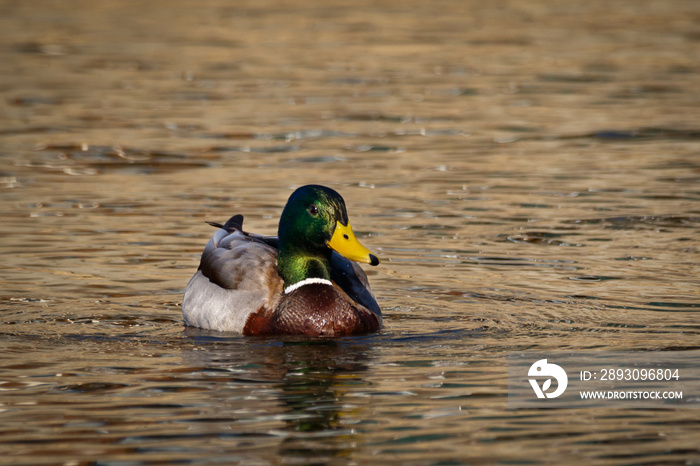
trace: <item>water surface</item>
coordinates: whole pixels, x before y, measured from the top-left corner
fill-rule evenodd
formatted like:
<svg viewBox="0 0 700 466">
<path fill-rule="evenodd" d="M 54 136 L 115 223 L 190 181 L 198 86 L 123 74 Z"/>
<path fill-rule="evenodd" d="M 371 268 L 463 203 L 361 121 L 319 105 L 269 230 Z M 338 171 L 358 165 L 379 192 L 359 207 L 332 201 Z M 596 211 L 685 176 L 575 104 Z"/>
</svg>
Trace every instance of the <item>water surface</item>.
<svg viewBox="0 0 700 466">
<path fill-rule="evenodd" d="M 698 410 L 674 406 L 664 409 L 507 410 L 507 354 L 520 350 L 674 351 L 699 349 L 700 170 L 698 2 L 450 2 L 211 2 L 11 2 L 0 5 L 0 172 L 1 232 L 0 452 L 12 464 L 314 463 L 685 464 L 700 458 Z M 207 224 L 242 212 L 249 230 L 273 235 L 284 202 L 296 186 L 322 183 L 342 192 L 357 236 L 384 260 L 367 272 L 386 319 L 380 334 L 334 340 L 254 338 L 184 329 L 179 307 L 183 289 L 212 230 Z"/>
</svg>

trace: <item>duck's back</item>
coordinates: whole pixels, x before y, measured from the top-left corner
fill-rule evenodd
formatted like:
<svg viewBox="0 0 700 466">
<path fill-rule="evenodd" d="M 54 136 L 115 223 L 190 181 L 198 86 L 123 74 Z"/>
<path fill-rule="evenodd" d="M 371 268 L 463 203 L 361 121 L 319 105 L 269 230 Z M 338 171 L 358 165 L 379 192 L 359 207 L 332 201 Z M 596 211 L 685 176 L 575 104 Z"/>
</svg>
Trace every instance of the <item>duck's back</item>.
<svg viewBox="0 0 700 466">
<path fill-rule="evenodd" d="M 215 330 L 242 332 L 250 315 L 265 307 L 274 307 L 283 287 L 283 283 L 277 272 L 277 250 L 268 245 L 250 238 L 240 231 L 232 233 L 220 228 L 211 238 L 202 255 L 199 269 L 187 285 L 182 304 L 183 315 L 186 325 Z"/>
</svg>

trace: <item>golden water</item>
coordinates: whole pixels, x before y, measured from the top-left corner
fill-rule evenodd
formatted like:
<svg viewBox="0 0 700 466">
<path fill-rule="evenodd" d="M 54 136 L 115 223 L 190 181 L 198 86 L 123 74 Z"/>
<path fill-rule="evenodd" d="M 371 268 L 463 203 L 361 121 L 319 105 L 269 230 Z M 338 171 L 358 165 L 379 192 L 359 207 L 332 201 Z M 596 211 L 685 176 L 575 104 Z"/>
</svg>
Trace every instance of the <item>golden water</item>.
<svg viewBox="0 0 700 466">
<path fill-rule="evenodd" d="M 530 349 L 669 351 L 698 349 L 700 298 L 700 90 L 700 4 L 694 1 L 348 2 L 216 1 L 8 2 L 0 3 L 0 185 L 2 270 L 0 274 L 0 461 L 15 464 L 278 463 L 523 463 L 576 464 L 685 463 L 699 458 L 700 426 L 697 409 L 639 410 L 620 409 L 507 410 L 507 352 Z M 181 294 L 213 229 L 204 223 L 243 213 L 249 230 L 273 235 L 282 206 L 294 187 L 309 183 L 327 184 L 344 195 L 356 233 L 384 262 L 367 272 L 385 316 L 385 329 L 378 335 L 321 342 L 250 338 L 183 329 L 179 306 Z"/>
</svg>

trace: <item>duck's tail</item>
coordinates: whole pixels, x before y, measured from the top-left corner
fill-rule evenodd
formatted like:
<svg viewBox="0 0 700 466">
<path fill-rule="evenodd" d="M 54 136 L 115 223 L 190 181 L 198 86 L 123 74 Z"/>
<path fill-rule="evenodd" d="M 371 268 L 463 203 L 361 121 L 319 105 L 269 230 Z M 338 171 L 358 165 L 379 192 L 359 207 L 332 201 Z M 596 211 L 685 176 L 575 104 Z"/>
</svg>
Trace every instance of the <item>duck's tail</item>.
<svg viewBox="0 0 700 466">
<path fill-rule="evenodd" d="M 243 226 L 244 216 L 239 214 L 233 216 L 223 225 L 217 222 L 213 222 L 207 221 L 208 224 L 214 227 L 223 229 L 227 231 L 228 233 L 232 233 L 236 231 L 242 231 Z"/>
</svg>

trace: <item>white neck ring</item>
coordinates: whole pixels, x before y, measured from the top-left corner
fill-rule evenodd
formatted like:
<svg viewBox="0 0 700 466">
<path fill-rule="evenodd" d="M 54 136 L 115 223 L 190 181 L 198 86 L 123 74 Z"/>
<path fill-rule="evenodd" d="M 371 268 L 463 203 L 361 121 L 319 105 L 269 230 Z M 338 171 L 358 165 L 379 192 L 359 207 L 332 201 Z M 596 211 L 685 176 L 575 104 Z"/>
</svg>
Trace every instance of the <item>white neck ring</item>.
<svg viewBox="0 0 700 466">
<path fill-rule="evenodd" d="M 318 284 L 331 285 L 332 287 L 332 282 L 328 280 L 321 278 L 307 278 L 285 288 L 284 291 L 285 294 L 288 294 L 303 286 L 311 284 Z"/>
</svg>

